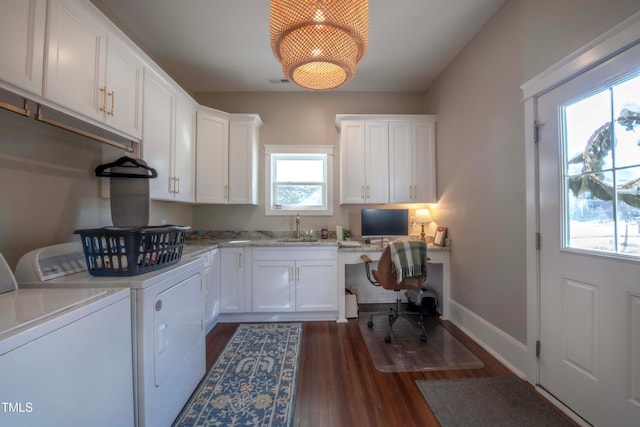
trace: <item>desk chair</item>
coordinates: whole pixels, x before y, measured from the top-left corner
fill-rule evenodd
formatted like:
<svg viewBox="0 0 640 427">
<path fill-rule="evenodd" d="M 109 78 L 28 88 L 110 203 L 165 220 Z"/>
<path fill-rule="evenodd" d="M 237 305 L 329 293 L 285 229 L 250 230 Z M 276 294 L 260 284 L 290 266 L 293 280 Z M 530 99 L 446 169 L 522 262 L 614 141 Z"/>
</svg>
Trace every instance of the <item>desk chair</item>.
<svg viewBox="0 0 640 427">
<path fill-rule="evenodd" d="M 370 265 L 372 262 L 371 258 L 366 255 L 362 255 L 361 258 L 365 264 L 367 279 L 375 286 L 380 286 L 386 289 L 396 291 L 396 303 L 395 308 L 391 308 L 385 312 L 377 312 L 371 313 L 368 327 L 372 329 L 374 316 L 388 316 L 388 330 L 383 340 L 388 344 L 391 340 L 391 336 L 392 326 L 398 318 L 402 317 L 421 329 L 422 333 L 420 337 L 420 342 L 426 342 L 427 338 L 425 329 L 423 323 L 422 313 L 412 312 L 406 312 L 401 310 L 401 302 L 400 291 L 408 289 L 421 289 L 426 277 L 424 276 L 408 277 L 397 284 L 396 274 L 393 270 L 390 246 L 388 246 L 384 249 L 379 261 L 377 270 L 371 270 Z"/>
</svg>

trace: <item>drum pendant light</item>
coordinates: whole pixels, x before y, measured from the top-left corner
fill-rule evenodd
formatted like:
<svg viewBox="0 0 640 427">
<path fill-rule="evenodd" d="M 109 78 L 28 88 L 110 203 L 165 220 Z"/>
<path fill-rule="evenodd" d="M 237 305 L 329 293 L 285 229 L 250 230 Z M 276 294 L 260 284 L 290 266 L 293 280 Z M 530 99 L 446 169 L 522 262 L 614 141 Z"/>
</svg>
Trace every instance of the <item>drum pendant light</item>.
<svg viewBox="0 0 640 427">
<path fill-rule="evenodd" d="M 368 43 L 368 0 L 271 0 L 270 11 L 270 37 L 272 50 L 275 56 L 282 65 L 284 74 L 289 80 L 304 88 L 319 90 L 333 89 L 346 83 L 352 79 L 356 71 L 356 65 L 365 54 Z"/>
</svg>

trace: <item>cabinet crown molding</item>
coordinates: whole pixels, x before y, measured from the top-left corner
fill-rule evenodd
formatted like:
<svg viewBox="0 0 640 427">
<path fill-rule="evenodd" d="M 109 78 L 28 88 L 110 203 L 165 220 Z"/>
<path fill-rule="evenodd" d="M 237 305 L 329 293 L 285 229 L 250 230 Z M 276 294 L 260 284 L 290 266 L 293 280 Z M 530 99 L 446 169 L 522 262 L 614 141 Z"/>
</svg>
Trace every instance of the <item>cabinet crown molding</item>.
<svg viewBox="0 0 640 427">
<path fill-rule="evenodd" d="M 437 115 L 398 114 L 336 114 L 335 124 L 336 128 L 340 130 L 342 121 L 389 121 L 387 122 L 396 121 L 405 121 L 409 120 L 414 121 L 437 122 Z"/>
</svg>

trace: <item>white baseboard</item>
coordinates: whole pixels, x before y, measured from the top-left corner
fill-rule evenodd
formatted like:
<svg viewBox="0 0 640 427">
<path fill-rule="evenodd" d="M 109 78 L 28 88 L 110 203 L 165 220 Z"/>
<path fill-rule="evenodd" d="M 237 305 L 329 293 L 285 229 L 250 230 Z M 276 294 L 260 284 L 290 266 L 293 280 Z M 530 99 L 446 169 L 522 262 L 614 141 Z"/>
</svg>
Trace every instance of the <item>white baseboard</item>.
<svg viewBox="0 0 640 427">
<path fill-rule="evenodd" d="M 271 313 L 261 313 L 222 313 L 218 316 L 217 321 L 219 323 L 252 322 L 277 322 L 281 321 L 285 322 L 298 321 L 336 321 L 338 317 L 337 312 L 293 312 Z"/>
<path fill-rule="evenodd" d="M 450 300 L 449 306 L 450 310 L 448 320 L 460 329 L 488 352 L 521 378 L 527 380 L 527 346 L 523 344 L 454 300 Z"/>
</svg>

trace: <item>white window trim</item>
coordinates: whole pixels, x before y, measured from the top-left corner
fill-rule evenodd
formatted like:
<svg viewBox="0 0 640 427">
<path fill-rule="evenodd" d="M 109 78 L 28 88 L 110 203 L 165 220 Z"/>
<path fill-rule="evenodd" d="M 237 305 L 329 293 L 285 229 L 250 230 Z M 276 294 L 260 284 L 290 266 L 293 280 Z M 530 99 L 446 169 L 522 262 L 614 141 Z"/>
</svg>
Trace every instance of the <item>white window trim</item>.
<svg viewBox="0 0 640 427">
<path fill-rule="evenodd" d="M 265 172 L 265 216 L 289 216 L 299 214 L 302 216 L 333 216 L 333 169 L 334 147 L 322 145 L 264 145 Z M 323 210 L 306 210 L 302 209 L 294 212 L 290 210 L 277 210 L 271 208 L 271 188 L 272 184 L 271 179 L 272 175 L 271 166 L 271 154 L 285 154 L 283 153 L 298 154 L 327 154 L 327 177 L 326 181 L 327 203 L 327 208 Z"/>
</svg>

